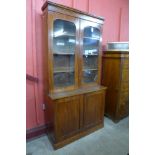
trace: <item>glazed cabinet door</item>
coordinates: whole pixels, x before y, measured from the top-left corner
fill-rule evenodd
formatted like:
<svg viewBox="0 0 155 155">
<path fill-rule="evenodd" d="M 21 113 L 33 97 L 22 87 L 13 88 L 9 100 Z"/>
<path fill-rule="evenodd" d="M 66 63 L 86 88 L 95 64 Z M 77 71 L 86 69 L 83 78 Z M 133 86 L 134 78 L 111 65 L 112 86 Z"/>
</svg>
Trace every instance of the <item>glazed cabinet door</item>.
<svg viewBox="0 0 155 155">
<path fill-rule="evenodd" d="M 99 91 L 97 92 L 89 93 L 85 95 L 84 100 L 84 108 L 83 106 L 84 115 L 83 124 L 85 128 L 93 126 L 102 122 L 103 121 L 104 113 L 104 97 L 105 99 L 103 91 Z"/>
<path fill-rule="evenodd" d="M 100 83 L 100 75 L 101 69 L 100 71 L 101 63 L 101 50 L 102 34 L 102 30 L 101 25 L 91 22 L 83 20 L 80 20 L 80 38 L 81 56 L 81 63 L 79 64 L 83 65 L 80 67 L 81 71 L 80 78 L 81 76 L 81 84 L 84 85 L 90 85 Z"/>
<path fill-rule="evenodd" d="M 49 14 L 48 17 L 49 30 L 48 31 L 49 43 L 48 41 L 49 49 L 49 68 L 50 78 L 49 80 L 52 92 L 57 92 L 61 91 L 70 90 L 77 88 L 78 82 L 78 68 L 77 64 L 78 46 L 79 24 L 79 20 L 76 18 L 70 16 L 57 13 L 52 13 L 52 15 Z"/>
<path fill-rule="evenodd" d="M 57 141 L 64 139 L 67 137 L 72 135 L 78 132 L 80 127 L 80 96 L 75 96 L 73 97 L 69 97 L 55 101 L 55 133 L 56 137 L 55 137 Z"/>
</svg>

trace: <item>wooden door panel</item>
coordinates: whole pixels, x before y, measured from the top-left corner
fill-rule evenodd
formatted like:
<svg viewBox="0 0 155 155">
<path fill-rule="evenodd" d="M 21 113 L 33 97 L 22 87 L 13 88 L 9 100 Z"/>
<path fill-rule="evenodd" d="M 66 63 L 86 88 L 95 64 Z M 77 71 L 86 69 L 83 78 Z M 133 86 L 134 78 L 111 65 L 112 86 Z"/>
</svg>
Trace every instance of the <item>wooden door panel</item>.
<svg viewBox="0 0 155 155">
<path fill-rule="evenodd" d="M 84 100 L 84 127 L 87 127 L 92 126 L 102 121 L 103 120 L 104 104 L 104 97 L 103 92 L 97 92 L 93 93 L 90 93 L 85 95 Z"/>
<path fill-rule="evenodd" d="M 69 97 L 67 98 L 58 100 L 55 104 L 56 105 L 55 114 L 56 114 L 55 119 L 56 127 L 55 131 L 57 140 L 62 139 L 67 136 L 71 135 L 75 133 L 79 130 L 80 124 L 80 97 Z"/>
<path fill-rule="evenodd" d="M 120 83 L 120 69 L 121 65 L 120 60 L 119 58 L 114 58 L 116 57 L 113 58 L 109 53 L 109 57 L 106 57 L 106 55 L 104 56 L 103 61 L 103 77 L 102 81 L 103 85 L 108 87 L 108 89 L 111 88 L 117 90 L 118 90 L 120 86 L 119 87 Z"/>
</svg>

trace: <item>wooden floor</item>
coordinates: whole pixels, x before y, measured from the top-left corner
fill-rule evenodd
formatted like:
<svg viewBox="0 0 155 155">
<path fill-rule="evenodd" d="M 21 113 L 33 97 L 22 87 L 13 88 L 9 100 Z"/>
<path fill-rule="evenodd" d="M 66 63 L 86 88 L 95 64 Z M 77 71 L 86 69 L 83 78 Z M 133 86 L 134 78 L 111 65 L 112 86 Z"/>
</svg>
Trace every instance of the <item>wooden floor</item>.
<svg viewBox="0 0 155 155">
<path fill-rule="evenodd" d="M 129 118 L 126 118 L 122 120 L 116 124 L 106 117 L 105 118 L 104 128 L 100 129 L 95 132 L 76 141 L 62 148 L 55 151 L 52 146 L 46 135 L 40 137 L 27 142 L 27 147 L 26 145 L 27 151 L 27 155 L 127 155 L 129 151 Z"/>
</svg>

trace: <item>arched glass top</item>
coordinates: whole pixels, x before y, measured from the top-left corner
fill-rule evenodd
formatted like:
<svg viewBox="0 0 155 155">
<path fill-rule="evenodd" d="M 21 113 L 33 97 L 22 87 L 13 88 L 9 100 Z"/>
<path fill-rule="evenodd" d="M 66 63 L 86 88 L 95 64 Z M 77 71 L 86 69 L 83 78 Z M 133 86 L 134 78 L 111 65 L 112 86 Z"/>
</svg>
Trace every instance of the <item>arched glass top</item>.
<svg viewBox="0 0 155 155">
<path fill-rule="evenodd" d="M 60 87 L 58 88 L 66 87 L 74 85 L 75 81 L 75 57 L 76 39 L 76 28 L 75 24 L 69 21 L 61 20 L 62 19 L 57 19 L 54 21 L 53 30 L 53 59 L 54 73 L 53 77 L 54 81 L 54 87 Z"/>
</svg>

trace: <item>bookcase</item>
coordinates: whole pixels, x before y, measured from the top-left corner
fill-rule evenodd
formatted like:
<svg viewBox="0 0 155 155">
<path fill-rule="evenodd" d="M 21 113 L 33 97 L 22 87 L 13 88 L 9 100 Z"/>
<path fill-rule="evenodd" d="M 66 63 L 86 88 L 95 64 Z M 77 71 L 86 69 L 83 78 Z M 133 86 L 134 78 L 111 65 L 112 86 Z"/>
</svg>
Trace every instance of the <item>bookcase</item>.
<svg viewBox="0 0 155 155">
<path fill-rule="evenodd" d="M 103 127 L 104 109 L 104 103 L 106 87 L 101 86 L 101 70 L 102 34 L 102 27 L 104 22 L 103 18 L 88 14 L 84 12 L 48 1 L 42 6 L 43 14 L 43 32 L 44 36 L 43 40 L 44 44 L 44 78 L 45 86 L 44 91 L 45 95 L 46 107 L 45 113 L 48 127 L 48 134 L 53 144 L 54 148 L 59 148 L 99 128 Z"/>
</svg>

